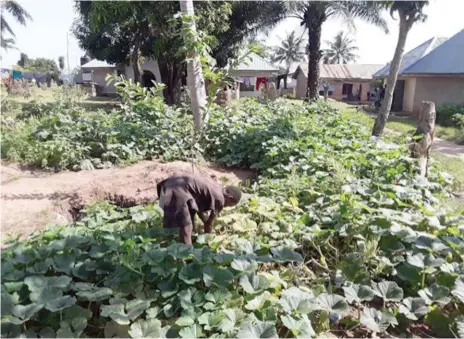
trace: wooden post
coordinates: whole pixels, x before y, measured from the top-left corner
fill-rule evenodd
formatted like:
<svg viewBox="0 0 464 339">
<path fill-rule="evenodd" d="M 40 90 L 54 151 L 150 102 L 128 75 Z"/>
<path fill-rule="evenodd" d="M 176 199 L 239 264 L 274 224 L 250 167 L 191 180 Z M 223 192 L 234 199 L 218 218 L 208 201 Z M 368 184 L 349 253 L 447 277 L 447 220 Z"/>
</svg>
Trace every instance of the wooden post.
<svg viewBox="0 0 464 339">
<path fill-rule="evenodd" d="M 417 129 L 413 136 L 413 140 L 410 146 L 411 157 L 419 159 L 420 169 L 420 175 L 423 177 L 427 177 L 428 172 L 427 171 L 429 152 L 433 142 L 433 137 L 435 129 L 436 112 L 435 107 L 435 103 L 430 101 L 423 101 L 422 105 Z"/>
</svg>

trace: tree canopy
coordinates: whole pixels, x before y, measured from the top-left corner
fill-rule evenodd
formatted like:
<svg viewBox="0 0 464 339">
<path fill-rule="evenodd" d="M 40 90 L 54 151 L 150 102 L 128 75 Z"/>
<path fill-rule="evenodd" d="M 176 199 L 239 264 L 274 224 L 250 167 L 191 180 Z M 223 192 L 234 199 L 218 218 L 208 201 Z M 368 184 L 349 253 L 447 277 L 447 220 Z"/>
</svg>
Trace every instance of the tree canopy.
<svg viewBox="0 0 464 339">
<path fill-rule="evenodd" d="M 22 68 L 25 72 L 42 73 L 51 73 L 55 74 L 60 72 L 57 65 L 55 61 L 51 59 L 43 58 L 38 58 L 34 59 L 28 59 L 22 67 Z"/>
<path fill-rule="evenodd" d="M 6 50 L 7 49 L 14 48 L 15 40 L 14 41 L 15 35 L 9 23 L 4 14 L 6 12 L 10 14 L 16 21 L 22 25 L 26 25 L 26 20 L 32 20 L 32 18 L 28 12 L 16 1 L 8 0 L 2 0 L 0 6 L 0 22 L 1 34 L 0 32 L 1 47 Z M 7 38 L 6 36 L 7 33 L 13 37 Z"/>
<path fill-rule="evenodd" d="M 345 64 L 349 62 L 354 62 L 358 57 L 355 52 L 359 49 L 355 44 L 355 40 L 350 38 L 349 36 L 342 31 L 340 31 L 333 39 L 332 41 L 324 41 L 329 47 L 322 52 L 324 53 L 323 58 L 332 64 L 338 64 L 342 63 Z"/>
</svg>

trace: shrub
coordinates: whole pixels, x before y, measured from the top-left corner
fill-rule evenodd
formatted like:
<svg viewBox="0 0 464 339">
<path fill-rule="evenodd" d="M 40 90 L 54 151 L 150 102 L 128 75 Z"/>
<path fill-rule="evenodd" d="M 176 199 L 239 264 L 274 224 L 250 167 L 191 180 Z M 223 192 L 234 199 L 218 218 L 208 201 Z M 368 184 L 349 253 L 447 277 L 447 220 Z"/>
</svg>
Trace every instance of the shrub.
<svg viewBox="0 0 464 339">
<path fill-rule="evenodd" d="M 462 145 L 464 144 L 464 114 L 455 114 L 453 117 L 453 121 L 457 128 L 456 132 L 455 141 L 457 144 Z"/>
<path fill-rule="evenodd" d="M 437 111 L 437 123 L 443 126 L 456 126 L 456 124 L 453 118 L 456 115 L 464 115 L 464 106 L 462 105 L 450 104 L 444 104 L 446 105 L 442 105 L 438 106 Z"/>
<path fill-rule="evenodd" d="M 296 99 L 296 94 L 294 93 L 289 93 L 284 96 L 288 99 Z"/>
</svg>

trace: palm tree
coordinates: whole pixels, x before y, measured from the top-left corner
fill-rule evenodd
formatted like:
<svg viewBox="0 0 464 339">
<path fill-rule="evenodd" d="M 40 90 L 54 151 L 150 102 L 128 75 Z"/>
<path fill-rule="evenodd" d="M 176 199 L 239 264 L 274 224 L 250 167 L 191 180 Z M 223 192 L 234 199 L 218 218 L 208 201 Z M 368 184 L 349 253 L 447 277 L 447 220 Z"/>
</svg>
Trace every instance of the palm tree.
<svg viewBox="0 0 464 339">
<path fill-rule="evenodd" d="M 321 29 L 324 22 L 331 18 L 341 17 L 352 27 L 354 27 L 353 19 L 358 18 L 382 28 L 387 32 L 388 31 L 386 22 L 381 16 L 382 7 L 375 2 L 369 1 L 307 1 L 292 1 L 288 3 L 289 9 L 288 17 L 292 17 L 301 20 L 300 25 L 305 27 L 308 33 L 309 50 L 308 65 L 308 91 L 307 95 L 310 100 L 318 100 L 319 62 L 322 56 L 321 45 Z"/>
<path fill-rule="evenodd" d="M 26 25 L 26 19 L 32 20 L 32 18 L 28 12 L 20 5 L 16 1 L 8 0 L 2 0 L 0 7 L 0 13 L 1 26 L 0 24 L 1 32 L 1 47 L 6 50 L 14 47 L 15 40 L 14 39 L 15 35 L 11 27 L 5 17 L 3 13 L 7 12 L 17 20 L 21 25 Z M 6 31 L 13 36 L 13 38 L 6 38 L 5 35 Z"/>
<path fill-rule="evenodd" d="M 303 39 L 300 37 L 296 37 L 295 32 L 294 31 L 288 34 L 286 38 L 281 41 L 281 45 L 274 48 L 274 55 L 272 58 L 273 62 L 281 63 L 285 63 L 285 69 L 284 88 L 287 88 L 287 78 L 292 64 L 300 61 L 305 58 L 305 54 L 302 49 Z"/>
<path fill-rule="evenodd" d="M 397 44 L 390 67 L 385 94 L 380 111 L 377 117 L 372 131 L 372 135 L 377 136 L 383 135 L 382 134 L 389 116 L 390 111 L 393 99 L 393 95 L 404 50 L 408 34 L 414 23 L 418 21 L 423 21 L 427 18 L 423 12 L 423 8 L 428 5 L 428 1 L 389 1 L 383 4 L 390 9 L 390 13 L 393 18 L 393 12 L 398 12 L 400 21 L 399 24 L 399 34 Z"/>
<path fill-rule="evenodd" d="M 358 47 L 354 45 L 355 41 L 351 39 L 341 31 L 334 37 L 333 41 L 326 41 L 326 44 L 330 47 L 322 52 L 324 53 L 323 58 L 332 64 L 338 64 L 342 63 L 345 64 L 352 61 L 356 61 L 358 57 L 354 52 L 358 50 Z"/>
<path fill-rule="evenodd" d="M 187 20 L 183 22 L 184 39 L 187 49 L 187 86 L 190 92 L 191 107 L 194 118 L 194 122 L 195 130 L 198 131 L 202 128 L 202 112 L 206 105 L 206 95 L 205 82 L 203 76 L 200 58 L 199 54 L 194 47 L 189 46 L 196 42 L 189 41 L 192 37 L 196 35 L 196 28 L 194 16 L 194 8 L 192 0 L 180 0 L 180 4 L 181 12 L 188 16 Z"/>
</svg>

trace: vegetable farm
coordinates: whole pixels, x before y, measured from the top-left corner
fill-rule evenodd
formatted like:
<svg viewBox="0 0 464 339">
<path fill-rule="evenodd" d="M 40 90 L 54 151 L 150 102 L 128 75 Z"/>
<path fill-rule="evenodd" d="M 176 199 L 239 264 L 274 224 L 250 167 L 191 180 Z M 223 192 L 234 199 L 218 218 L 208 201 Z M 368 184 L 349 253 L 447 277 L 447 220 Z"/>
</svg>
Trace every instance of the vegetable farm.
<svg viewBox="0 0 464 339">
<path fill-rule="evenodd" d="M 262 103 L 246 100 L 229 109 L 213 108 L 202 138 L 194 146 L 195 157 L 210 160 L 223 165 L 257 169 L 260 175 L 257 181 L 244 186 L 245 197 L 237 207 L 223 211 L 214 228 L 214 234 L 203 234 L 199 228 L 194 247 L 176 243 L 176 234 L 162 229 L 162 212 L 156 204 L 123 208 L 105 201 L 86 207 L 82 218 L 70 225 L 53 227 L 36 233 L 26 240 L 12 240 L 2 252 L 1 319 L 2 337 L 49 337 L 278 338 L 311 338 L 331 334 L 337 337 L 410 337 L 415 336 L 464 337 L 464 215 L 444 205 L 454 179 L 432 162 L 427 179 L 419 178 L 417 162 L 408 156 L 406 138 L 370 138 L 370 129 L 355 118 L 322 104 L 300 105 L 286 102 Z M 2 157 L 57 170 L 100 166 L 154 157 L 167 161 L 191 158 L 191 118 L 184 108 L 172 109 L 155 95 L 134 103 L 129 100 L 119 110 L 89 112 L 73 104 L 22 120 L 11 120 L 2 132 Z"/>
</svg>

